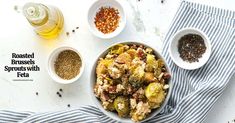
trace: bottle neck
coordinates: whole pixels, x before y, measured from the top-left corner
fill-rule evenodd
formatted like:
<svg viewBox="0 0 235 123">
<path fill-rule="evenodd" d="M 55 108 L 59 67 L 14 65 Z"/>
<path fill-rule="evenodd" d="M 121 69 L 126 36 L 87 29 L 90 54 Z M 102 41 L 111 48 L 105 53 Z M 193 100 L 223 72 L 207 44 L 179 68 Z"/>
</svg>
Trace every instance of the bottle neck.
<svg viewBox="0 0 235 123">
<path fill-rule="evenodd" d="M 31 24 L 31 25 L 35 26 L 39 26 L 45 24 L 47 22 L 48 18 L 48 9 L 45 5 L 36 3 L 28 3 L 24 5 L 23 10 L 24 15 Z"/>
</svg>

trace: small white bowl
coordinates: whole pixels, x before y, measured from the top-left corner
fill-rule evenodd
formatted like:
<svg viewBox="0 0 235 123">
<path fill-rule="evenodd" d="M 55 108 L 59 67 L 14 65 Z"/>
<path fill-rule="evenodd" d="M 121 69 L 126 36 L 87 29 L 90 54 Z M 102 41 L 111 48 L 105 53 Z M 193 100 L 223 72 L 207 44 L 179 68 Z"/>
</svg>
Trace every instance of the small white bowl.
<svg viewBox="0 0 235 123">
<path fill-rule="evenodd" d="M 126 16 L 121 2 L 117 0 L 97 0 L 97 1 L 93 3 L 89 9 L 88 14 L 88 22 L 90 31 L 96 36 L 101 38 L 106 39 L 112 38 L 118 35 L 124 28 L 126 24 Z M 111 33 L 105 34 L 99 31 L 96 27 L 95 23 L 94 23 L 96 14 L 99 10 L 102 7 L 112 7 L 118 10 L 119 12 L 120 19 L 119 24 L 119 25 L 115 31 Z"/>
<path fill-rule="evenodd" d="M 53 50 L 50 54 L 48 58 L 48 72 L 52 79 L 57 82 L 63 84 L 67 84 L 72 83 L 79 79 L 81 76 L 84 70 L 84 65 L 85 67 L 83 59 L 77 49 L 74 48 L 69 46 L 63 46 L 58 48 L 57 48 Z M 54 67 L 55 62 L 60 52 L 61 54 L 61 52 L 65 50 L 71 50 L 76 52 L 79 56 L 81 60 L 82 64 L 80 68 L 80 70 L 79 74 L 75 77 L 69 80 L 67 80 L 63 79 L 56 74 Z"/>
<path fill-rule="evenodd" d="M 203 66 L 208 60 L 211 54 L 211 46 L 210 41 L 206 34 L 201 31 L 201 30 L 194 28 L 184 28 L 175 33 L 173 37 L 171 38 L 169 46 L 169 53 L 174 63 L 178 66 L 184 69 L 193 70 L 193 69 L 197 69 Z M 206 51 L 205 52 L 202 56 L 203 57 L 199 58 L 199 62 L 194 62 L 190 63 L 186 61 L 182 61 L 184 60 L 180 57 L 180 55 L 178 51 L 178 43 L 181 37 L 188 34 L 195 34 L 200 35 L 203 39 L 205 43 L 206 47 Z"/>
</svg>

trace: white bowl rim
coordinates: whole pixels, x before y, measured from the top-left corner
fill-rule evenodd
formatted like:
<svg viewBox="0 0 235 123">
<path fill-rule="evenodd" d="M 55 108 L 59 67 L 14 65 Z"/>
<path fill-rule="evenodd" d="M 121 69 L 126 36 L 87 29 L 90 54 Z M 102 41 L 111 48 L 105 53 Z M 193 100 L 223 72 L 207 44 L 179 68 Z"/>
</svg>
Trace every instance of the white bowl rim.
<svg viewBox="0 0 235 123">
<path fill-rule="evenodd" d="M 211 42 L 210 41 L 207 35 L 201 30 L 197 28 L 191 27 L 186 27 L 188 28 L 183 28 L 177 31 L 170 39 L 169 47 L 168 48 L 168 52 L 172 60 L 175 64 L 181 68 L 188 70 L 194 70 L 199 68 L 206 64 L 210 57 L 212 50 Z M 172 47 L 171 46 L 174 41 L 175 41 L 174 38 L 181 33 L 185 31 L 188 31 L 186 30 L 191 30 L 197 32 L 203 37 L 207 40 L 204 40 L 204 41 L 208 47 L 207 46 L 206 52 L 208 52 L 208 55 L 204 61 L 201 61 L 201 64 L 197 66 L 191 66 L 193 65 L 187 66 L 189 65 L 183 65 L 178 62 L 175 58 L 175 56 L 173 56 L 172 49 Z M 194 34 L 192 33 L 186 33 L 183 35 L 190 34 Z M 185 60 L 184 62 L 186 62 Z"/>
<path fill-rule="evenodd" d="M 89 27 L 90 32 L 97 37 L 101 38 L 102 39 L 110 39 L 115 37 L 121 33 L 124 29 L 126 25 L 126 15 L 125 10 L 123 6 L 123 2 L 122 4 L 121 1 L 115 0 L 95 0 L 91 5 L 88 10 L 87 15 L 88 29 Z M 91 10 L 91 8 L 100 2 L 102 1 L 106 1 L 108 2 L 113 1 L 119 4 L 123 12 L 122 15 L 123 13 L 122 19 L 123 17 L 122 21 L 122 25 L 124 26 L 119 26 L 119 28 L 118 26 L 119 30 L 115 30 L 114 32 L 107 34 L 100 33 L 102 34 L 95 33 L 97 32 L 92 28 L 90 23 L 89 22 L 90 14 L 89 14 Z"/>
<path fill-rule="evenodd" d="M 51 52 L 48 57 L 47 64 L 47 69 L 48 73 L 53 80 L 58 83 L 63 84 L 69 84 L 74 82 L 81 78 L 82 75 L 84 71 L 85 65 L 84 60 L 82 56 L 78 50 L 77 48 L 71 46 L 63 45 L 65 46 L 60 46 L 56 48 L 54 48 Z M 57 74 L 52 72 L 53 71 L 51 65 L 52 59 L 53 61 L 52 56 L 53 58 L 55 54 L 56 56 L 56 53 L 64 51 L 65 50 L 71 50 L 76 52 L 79 56 L 81 60 L 82 64 L 81 68 L 80 66 L 80 71 L 78 75 L 75 77 L 69 80 L 67 80 L 60 78 Z"/>
<path fill-rule="evenodd" d="M 152 48 L 154 52 L 155 56 L 162 59 L 164 61 L 166 69 L 170 73 L 171 77 L 168 81 L 169 88 L 168 91 L 167 95 L 164 101 L 161 105 L 160 108 L 156 109 L 151 113 L 145 119 L 139 122 L 144 122 L 152 118 L 158 114 L 159 114 L 162 109 L 166 106 L 172 93 L 173 84 L 172 81 L 172 77 L 173 77 L 172 73 L 165 60 L 163 56 L 155 49 L 144 42 L 136 41 L 122 41 L 115 43 L 111 45 L 100 53 L 96 59 L 92 67 L 91 73 L 90 75 L 90 90 L 89 88 L 91 95 L 92 99 L 96 106 L 107 116 L 117 121 L 122 122 L 128 123 L 129 122 L 135 122 L 128 118 L 121 118 L 117 116 L 119 115 L 110 115 L 112 112 L 105 110 L 101 105 L 100 101 L 95 97 L 94 93 L 93 88 L 95 81 L 91 81 L 93 80 L 91 79 L 93 76 L 95 79 L 96 81 L 96 77 L 94 77 L 95 73 L 93 72 L 95 72 L 98 60 L 100 58 L 106 54 L 107 54 L 108 49 L 118 44 L 131 44 L 144 45 L 146 47 Z"/>
</svg>

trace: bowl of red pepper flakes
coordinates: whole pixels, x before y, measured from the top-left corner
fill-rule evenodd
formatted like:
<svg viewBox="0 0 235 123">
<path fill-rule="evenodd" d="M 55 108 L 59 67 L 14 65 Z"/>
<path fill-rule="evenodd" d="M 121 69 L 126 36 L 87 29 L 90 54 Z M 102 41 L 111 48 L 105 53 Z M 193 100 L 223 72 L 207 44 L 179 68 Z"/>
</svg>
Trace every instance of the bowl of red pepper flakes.
<svg viewBox="0 0 235 123">
<path fill-rule="evenodd" d="M 88 14 L 88 22 L 90 31 L 96 36 L 100 38 L 107 39 L 112 38 L 116 36 L 121 33 L 124 28 L 126 24 L 126 16 L 123 8 L 123 4 L 121 1 L 113 0 L 97 0 L 97 1 L 93 3 L 89 9 Z"/>
</svg>

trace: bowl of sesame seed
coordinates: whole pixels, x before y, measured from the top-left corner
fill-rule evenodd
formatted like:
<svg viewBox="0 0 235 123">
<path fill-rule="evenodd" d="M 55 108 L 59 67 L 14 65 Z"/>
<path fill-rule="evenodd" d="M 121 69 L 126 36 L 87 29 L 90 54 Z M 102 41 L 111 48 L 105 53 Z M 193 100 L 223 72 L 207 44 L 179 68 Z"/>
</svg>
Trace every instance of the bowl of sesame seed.
<svg viewBox="0 0 235 123">
<path fill-rule="evenodd" d="M 47 69 L 50 76 L 54 81 L 63 84 L 67 84 L 72 83 L 78 80 L 81 76 L 84 70 L 84 64 L 83 59 L 81 55 L 77 49 L 73 47 L 67 46 L 63 46 L 55 49 L 51 52 L 48 58 L 48 64 Z"/>
<path fill-rule="evenodd" d="M 90 31 L 96 36 L 100 38 L 107 39 L 112 38 L 121 33 L 124 28 L 126 24 L 126 16 L 124 11 L 123 6 L 121 2 L 116 0 L 98 0 L 94 2 L 89 9 L 88 14 L 88 22 Z"/>
</svg>

